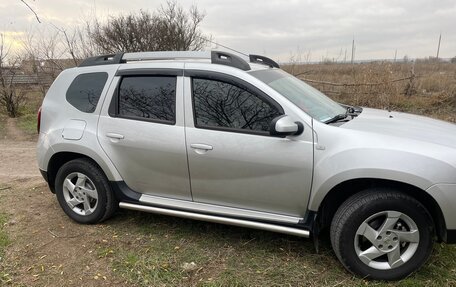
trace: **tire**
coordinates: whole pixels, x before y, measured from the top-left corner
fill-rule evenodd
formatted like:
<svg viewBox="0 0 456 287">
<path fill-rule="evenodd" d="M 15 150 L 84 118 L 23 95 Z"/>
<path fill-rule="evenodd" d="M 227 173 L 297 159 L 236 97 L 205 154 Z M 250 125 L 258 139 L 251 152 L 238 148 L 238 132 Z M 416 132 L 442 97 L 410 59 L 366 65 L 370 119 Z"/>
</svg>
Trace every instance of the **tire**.
<svg viewBox="0 0 456 287">
<path fill-rule="evenodd" d="M 56 176 L 55 185 L 56 195 L 59 203 L 63 210 L 70 218 L 79 223 L 86 224 L 92 224 L 99 223 L 111 217 L 118 207 L 118 202 L 111 189 L 107 178 L 101 169 L 89 159 L 75 159 L 64 164 L 58 171 Z"/>
<path fill-rule="evenodd" d="M 337 257 L 347 270 L 358 276 L 378 280 L 398 280 L 406 277 L 420 268 L 428 259 L 432 251 L 434 235 L 434 226 L 432 218 L 424 206 L 412 197 L 402 193 L 385 189 L 373 188 L 352 196 L 341 205 L 333 218 L 330 230 L 331 243 Z"/>
</svg>

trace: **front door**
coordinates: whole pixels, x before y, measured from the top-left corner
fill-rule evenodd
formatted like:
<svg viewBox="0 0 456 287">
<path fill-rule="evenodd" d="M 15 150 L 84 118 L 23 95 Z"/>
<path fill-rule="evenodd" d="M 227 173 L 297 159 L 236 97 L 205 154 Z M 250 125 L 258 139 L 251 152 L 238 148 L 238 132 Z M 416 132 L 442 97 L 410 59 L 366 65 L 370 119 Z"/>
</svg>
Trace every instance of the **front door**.
<svg viewBox="0 0 456 287">
<path fill-rule="evenodd" d="M 185 133 L 183 125 L 183 117 L 182 88 L 183 77 L 174 75 L 169 71 L 165 75 L 155 74 L 146 74 L 142 71 L 136 75 L 131 70 L 119 79 L 113 95 L 108 114 L 101 114 L 98 129 L 98 139 L 104 150 L 112 161 L 127 185 L 136 192 L 153 195 L 186 200 L 191 200 L 190 186 L 185 143 Z"/>
<path fill-rule="evenodd" d="M 186 90 L 191 90 L 191 95 L 185 95 L 190 101 L 185 102 L 187 114 L 193 110 L 193 117 L 186 117 L 186 130 L 187 148 L 193 201 L 294 216 L 304 216 L 311 187 L 313 158 L 312 130 L 308 125 L 303 135 L 287 138 L 273 137 L 269 135 L 269 127 L 272 119 L 284 113 L 282 106 L 262 92 L 245 82 L 234 78 L 215 74 L 204 75 L 201 71 L 196 76 L 186 79 Z"/>
</svg>

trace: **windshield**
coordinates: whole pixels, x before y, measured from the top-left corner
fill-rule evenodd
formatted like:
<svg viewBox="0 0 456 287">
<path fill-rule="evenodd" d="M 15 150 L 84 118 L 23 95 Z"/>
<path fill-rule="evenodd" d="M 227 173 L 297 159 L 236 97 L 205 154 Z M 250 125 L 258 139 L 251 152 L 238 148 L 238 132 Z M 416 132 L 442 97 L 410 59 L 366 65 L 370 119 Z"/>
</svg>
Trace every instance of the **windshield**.
<svg viewBox="0 0 456 287">
<path fill-rule="evenodd" d="M 266 70 L 251 71 L 250 74 L 262 81 L 296 105 L 312 117 L 319 121 L 324 122 L 333 118 L 337 115 L 346 113 L 346 109 L 316 89 L 282 70 L 278 69 L 268 69 Z"/>
</svg>

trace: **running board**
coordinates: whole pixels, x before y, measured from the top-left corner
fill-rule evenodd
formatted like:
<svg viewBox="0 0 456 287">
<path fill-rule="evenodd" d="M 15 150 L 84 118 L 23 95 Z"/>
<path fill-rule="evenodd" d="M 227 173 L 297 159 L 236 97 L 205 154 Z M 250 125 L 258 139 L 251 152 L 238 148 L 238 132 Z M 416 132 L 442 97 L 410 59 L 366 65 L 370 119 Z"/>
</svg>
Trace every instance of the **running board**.
<svg viewBox="0 0 456 287">
<path fill-rule="evenodd" d="M 280 233 L 292 235 L 302 237 L 309 238 L 310 232 L 307 230 L 284 226 L 238 219 L 195 213 L 184 211 L 174 210 L 141 205 L 122 202 L 120 202 L 118 207 L 122 208 L 146 212 L 158 214 L 166 215 L 197 220 L 230 225 L 250 228 L 270 231 Z"/>
<path fill-rule="evenodd" d="M 160 208 L 187 211 L 193 213 L 211 214 L 219 217 L 238 218 L 244 219 L 248 221 L 253 221 L 268 222 L 272 224 L 285 225 L 292 226 L 297 224 L 303 220 L 303 218 L 296 217 L 285 215 L 238 208 L 204 203 L 156 196 L 142 194 L 139 200 L 139 204 L 143 204 Z"/>
</svg>

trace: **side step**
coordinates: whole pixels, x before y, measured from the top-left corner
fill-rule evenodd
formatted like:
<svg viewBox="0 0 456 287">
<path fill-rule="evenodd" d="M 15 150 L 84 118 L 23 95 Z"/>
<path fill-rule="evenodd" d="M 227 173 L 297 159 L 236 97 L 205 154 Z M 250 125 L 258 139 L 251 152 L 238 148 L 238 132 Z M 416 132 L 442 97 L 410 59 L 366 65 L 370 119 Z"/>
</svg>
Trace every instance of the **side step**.
<svg viewBox="0 0 456 287">
<path fill-rule="evenodd" d="M 154 207 L 135 204 L 120 202 L 118 207 L 122 208 L 141 211 L 158 214 L 167 215 L 191 219 L 224 224 L 257 229 L 292 235 L 302 237 L 309 238 L 310 232 L 307 230 L 277 225 L 246 220 L 223 217 L 183 211 L 168 209 Z"/>
</svg>

